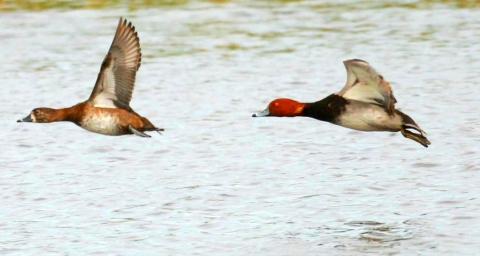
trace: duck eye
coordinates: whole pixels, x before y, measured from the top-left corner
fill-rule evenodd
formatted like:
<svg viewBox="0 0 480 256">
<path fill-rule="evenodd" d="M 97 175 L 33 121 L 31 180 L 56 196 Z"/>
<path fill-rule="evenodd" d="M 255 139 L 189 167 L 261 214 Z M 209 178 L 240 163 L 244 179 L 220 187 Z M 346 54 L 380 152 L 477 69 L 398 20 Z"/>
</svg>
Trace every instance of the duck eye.
<svg viewBox="0 0 480 256">
<path fill-rule="evenodd" d="M 275 107 L 278 107 L 279 105 L 278 101 L 277 103 L 276 101 L 274 104 Z"/>
</svg>

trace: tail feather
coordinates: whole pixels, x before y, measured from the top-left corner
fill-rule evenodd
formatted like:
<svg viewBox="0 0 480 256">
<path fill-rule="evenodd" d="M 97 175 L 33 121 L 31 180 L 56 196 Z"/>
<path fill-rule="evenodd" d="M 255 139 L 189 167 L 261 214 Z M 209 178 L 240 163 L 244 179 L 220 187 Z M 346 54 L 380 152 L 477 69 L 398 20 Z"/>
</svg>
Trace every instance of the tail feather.
<svg viewBox="0 0 480 256">
<path fill-rule="evenodd" d="M 143 125 L 144 132 L 145 131 L 157 131 L 160 135 L 162 130 L 163 131 L 165 130 L 162 128 L 157 127 L 152 124 L 149 120 L 141 116 L 144 127 Z"/>
<path fill-rule="evenodd" d="M 162 128 L 154 127 L 154 131 L 155 131 L 159 134 L 161 135 L 162 133 L 160 132 L 165 130 Z"/>
</svg>

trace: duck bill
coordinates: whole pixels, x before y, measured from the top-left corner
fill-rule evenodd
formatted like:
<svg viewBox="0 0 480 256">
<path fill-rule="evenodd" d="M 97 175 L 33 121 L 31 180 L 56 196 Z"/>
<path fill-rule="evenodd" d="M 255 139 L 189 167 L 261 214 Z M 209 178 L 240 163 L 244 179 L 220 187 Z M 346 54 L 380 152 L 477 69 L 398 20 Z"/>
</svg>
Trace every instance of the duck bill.
<svg viewBox="0 0 480 256">
<path fill-rule="evenodd" d="M 31 119 L 31 115 L 26 116 L 25 118 L 17 120 L 17 122 L 33 122 L 32 117 Z"/>
<path fill-rule="evenodd" d="M 253 114 L 252 117 L 262 117 L 269 116 L 270 114 L 268 107 L 267 109 L 264 110 L 264 111 L 257 113 Z"/>
</svg>

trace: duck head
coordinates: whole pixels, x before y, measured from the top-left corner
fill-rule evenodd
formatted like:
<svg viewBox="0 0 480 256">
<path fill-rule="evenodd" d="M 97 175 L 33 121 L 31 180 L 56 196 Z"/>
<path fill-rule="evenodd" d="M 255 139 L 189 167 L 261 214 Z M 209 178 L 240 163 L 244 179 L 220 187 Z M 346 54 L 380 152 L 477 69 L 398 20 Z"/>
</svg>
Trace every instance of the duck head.
<svg viewBox="0 0 480 256">
<path fill-rule="evenodd" d="M 47 123 L 55 121 L 56 111 L 55 109 L 47 108 L 34 108 L 29 115 L 22 119 L 17 120 L 17 122 L 26 122 L 43 123 Z"/>
<path fill-rule="evenodd" d="M 283 98 L 279 98 L 281 99 L 276 99 L 272 101 L 264 111 L 257 113 L 252 115 L 252 117 L 263 117 L 267 116 L 286 117 L 292 117 L 300 115 L 302 113 L 306 103 L 301 103 L 294 100 Z"/>
</svg>

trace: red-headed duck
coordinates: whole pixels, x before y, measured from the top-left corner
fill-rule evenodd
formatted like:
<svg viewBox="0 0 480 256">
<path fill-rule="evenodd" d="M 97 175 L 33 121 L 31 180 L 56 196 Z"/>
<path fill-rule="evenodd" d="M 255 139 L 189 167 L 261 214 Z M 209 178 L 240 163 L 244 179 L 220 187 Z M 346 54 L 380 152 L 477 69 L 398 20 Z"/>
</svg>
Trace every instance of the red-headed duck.
<svg viewBox="0 0 480 256">
<path fill-rule="evenodd" d="M 426 147 L 432 143 L 426 138 L 426 133 L 418 126 L 412 118 L 395 108 L 396 101 L 389 83 L 366 62 L 358 59 L 343 61 L 347 71 L 347 81 L 342 90 L 314 103 L 302 103 L 294 100 L 282 98 L 273 100 L 264 111 L 253 115 L 253 117 L 263 117 L 267 116 L 286 117 L 302 116 L 309 117 L 328 122 L 348 128 L 361 131 L 383 131 L 396 132 L 400 131 L 404 137 L 411 139 Z M 407 129 L 413 129 L 420 133 L 414 133 Z"/>
<path fill-rule="evenodd" d="M 26 117 L 17 121 L 18 122 L 51 123 L 49 122 L 67 121 L 72 122 L 81 127 L 89 131 L 106 135 L 117 135 L 134 134 L 143 137 L 151 137 L 143 132 L 146 131 L 163 131 L 163 129 L 156 127 L 147 119 L 136 113 L 129 105 L 135 85 L 136 74 L 141 64 L 141 52 L 139 38 L 133 25 L 120 17 L 116 32 L 111 46 L 102 64 L 93 90 L 88 100 L 68 108 L 59 109 L 45 108 L 37 108 L 32 110 L 30 114 Z"/>
</svg>

